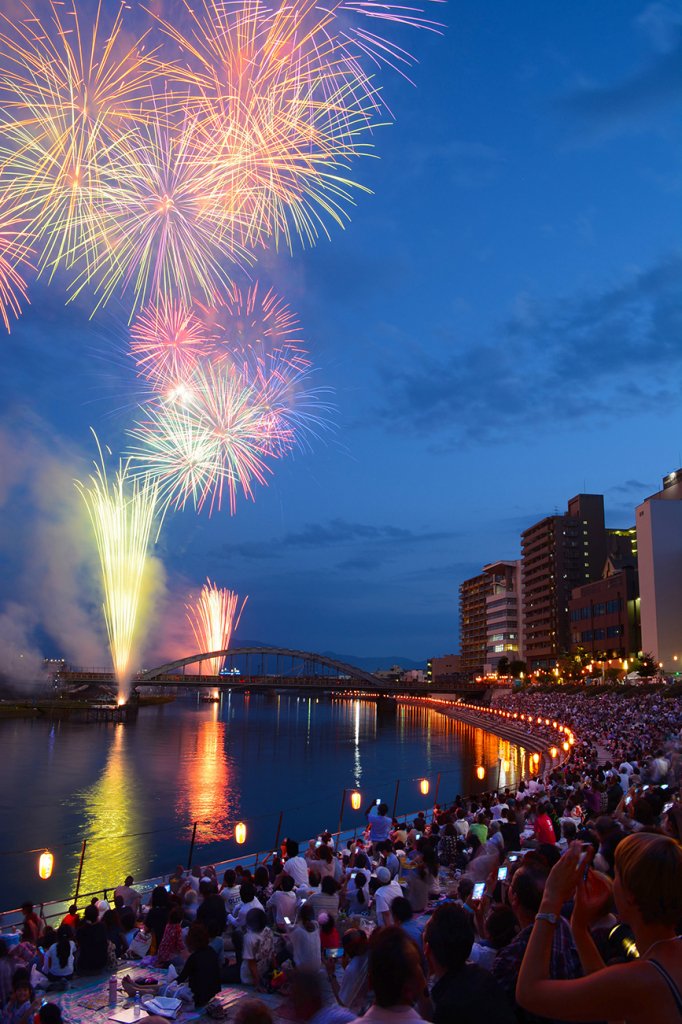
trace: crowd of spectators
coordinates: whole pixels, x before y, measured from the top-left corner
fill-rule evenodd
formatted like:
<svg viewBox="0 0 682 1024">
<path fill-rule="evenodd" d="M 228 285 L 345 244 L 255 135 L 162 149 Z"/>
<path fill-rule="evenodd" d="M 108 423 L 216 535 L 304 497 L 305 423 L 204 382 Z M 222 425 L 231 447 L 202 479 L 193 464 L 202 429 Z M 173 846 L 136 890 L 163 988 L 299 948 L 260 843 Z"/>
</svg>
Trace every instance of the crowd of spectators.
<svg viewBox="0 0 682 1024">
<path fill-rule="evenodd" d="M 231 868 L 219 878 L 211 865 L 187 871 L 178 865 L 167 886 L 157 886 L 145 901 L 129 876 L 109 900 L 94 901 L 81 910 L 74 905 L 55 930 L 26 903 L 20 941 L 10 950 L 0 938 L 0 1024 L 30 1024 L 33 986 L 59 991 L 74 975 L 112 970 L 125 958 L 169 969 L 164 990 L 200 1009 L 210 1004 L 224 984 L 242 985 L 256 993 L 278 991 L 290 1001 L 294 1018 L 316 1024 L 341 1024 L 361 1017 L 368 1022 L 431 1020 L 439 1024 L 625 1021 L 663 1024 L 682 1021 L 682 823 L 679 701 L 644 693 L 635 698 L 527 693 L 504 697 L 503 707 L 567 723 L 577 738 L 570 757 L 545 774 L 496 793 L 456 795 L 444 805 L 408 820 L 391 818 L 385 803 L 368 806 L 365 834 L 344 846 L 325 832 L 303 846 L 289 837 L 264 865 Z M 240 1024 L 266 1024 L 269 1010 L 255 999 L 240 1009 Z M 535 732 L 549 744 L 553 735 L 540 724 Z"/>
</svg>

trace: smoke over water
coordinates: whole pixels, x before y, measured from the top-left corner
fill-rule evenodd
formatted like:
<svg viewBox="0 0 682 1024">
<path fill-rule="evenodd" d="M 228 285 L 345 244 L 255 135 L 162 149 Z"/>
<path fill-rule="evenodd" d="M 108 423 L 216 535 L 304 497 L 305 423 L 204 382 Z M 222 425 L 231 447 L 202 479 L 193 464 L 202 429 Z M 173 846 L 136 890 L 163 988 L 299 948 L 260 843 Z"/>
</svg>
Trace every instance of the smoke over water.
<svg viewBox="0 0 682 1024">
<path fill-rule="evenodd" d="M 0 568 L 0 676 L 23 688 L 43 680 L 42 661 L 45 656 L 64 656 L 72 665 L 105 667 L 109 661 L 101 617 L 96 560 L 85 513 L 72 484 L 74 476 L 83 463 L 80 454 L 57 443 L 39 419 L 25 416 L 7 416 L 0 421 Z"/>
</svg>

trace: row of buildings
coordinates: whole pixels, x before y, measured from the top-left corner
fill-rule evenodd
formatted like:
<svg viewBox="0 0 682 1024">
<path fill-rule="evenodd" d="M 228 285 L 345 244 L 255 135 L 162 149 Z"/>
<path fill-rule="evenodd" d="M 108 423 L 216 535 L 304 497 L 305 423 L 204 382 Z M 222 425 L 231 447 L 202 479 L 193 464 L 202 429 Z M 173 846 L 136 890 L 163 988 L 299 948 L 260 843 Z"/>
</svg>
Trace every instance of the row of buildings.
<svg viewBox="0 0 682 1024">
<path fill-rule="evenodd" d="M 579 494 L 569 501 L 565 513 L 547 516 L 521 533 L 521 558 L 489 562 L 480 573 L 460 585 L 460 655 L 438 660 L 438 672 L 457 672 L 467 677 L 494 672 L 501 658 L 525 662 L 529 671 L 553 668 L 560 656 L 581 647 L 596 658 L 626 658 L 641 651 L 649 653 L 669 671 L 676 670 L 678 657 L 682 666 L 682 469 L 665 476 L 661 490 L 645 499 L 635 510 L 635 524 L 621 529 L 606 528 L 603 495 Z"/>
</svg>

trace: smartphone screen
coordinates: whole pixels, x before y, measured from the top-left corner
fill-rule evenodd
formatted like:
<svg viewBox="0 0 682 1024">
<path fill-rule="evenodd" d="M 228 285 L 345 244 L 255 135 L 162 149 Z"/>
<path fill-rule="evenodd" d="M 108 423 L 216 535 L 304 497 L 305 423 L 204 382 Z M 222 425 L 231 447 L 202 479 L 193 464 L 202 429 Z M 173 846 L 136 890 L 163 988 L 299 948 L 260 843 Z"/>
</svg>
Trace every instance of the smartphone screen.
<svg viewBox="0 0 682 1024">
<path fill-rule="evenodd" d="M 420 840 L 422 837 L 421 833 L 416 833 L 415 836 L 415 840 Z"/>
<path fill-rule="evenodd" d="M 498 881 L 504 881 L 507 879 L 508 871 L 508 866 L 501 866 L 498 870 L 497 877 Z"/>
<path fill-rule="evenodd" d="M 381 802 L 381 799 L 379 798 L 377 798 L 375 802 L 376 805 L 379 806 Z"/>
<path fill-rule="evenodd" d="M 350 876 L 351 880 L 356 878 L 357 872 L 355 871 L 353 872 L 352 872 Z"/>
<path fill-rule="evenodd" d="M 285 924 L 290 926 L 291 924 L 291 920 L 286 916 L 285 915 L 283 919 L 285 923 Z"/>
<path fill-rule="evenodd" d="M 329 948 L 325 950 L 325 956 L 330 959 L 342 957 L 344 952 L 343 948 Z"/>
<path fill-rule="evenodd" d="M 472 895 L 474 899 L 479 900 L 483 895 L 485 888 L 485 882 L 474 883 L 473 891 Z"/>
</svg>

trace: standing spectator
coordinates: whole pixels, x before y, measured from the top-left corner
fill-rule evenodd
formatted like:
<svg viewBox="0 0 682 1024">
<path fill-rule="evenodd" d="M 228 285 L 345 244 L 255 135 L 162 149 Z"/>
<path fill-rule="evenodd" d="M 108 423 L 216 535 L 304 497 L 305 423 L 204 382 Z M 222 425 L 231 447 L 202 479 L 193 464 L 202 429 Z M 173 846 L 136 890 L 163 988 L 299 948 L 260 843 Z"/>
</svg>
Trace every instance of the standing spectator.
<svg viewBox="0 0 682 1024">
<path fill-rule="evenodd" d="M 133 876 L 128 875 L 125 880 L 123 885 L 116 888 L 114 892 L 114 896 L 120 896 L 123 900 L 124 906 L 131 907 L 138 915 L 141 903 L 141 895 L 132 887 L 134 880 Z"/>
</svg>

